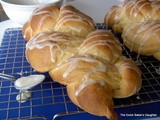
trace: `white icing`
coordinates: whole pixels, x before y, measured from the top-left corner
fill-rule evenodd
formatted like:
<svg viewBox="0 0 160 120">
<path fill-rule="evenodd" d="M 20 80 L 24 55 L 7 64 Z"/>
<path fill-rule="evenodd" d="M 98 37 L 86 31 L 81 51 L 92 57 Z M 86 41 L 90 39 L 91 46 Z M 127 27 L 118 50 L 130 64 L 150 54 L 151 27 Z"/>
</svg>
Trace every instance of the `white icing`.
<svg viewBox="0 0 160 120">
<path fill-rule="evenodd" d="M 135 66 L 128 62 L 123 62 L 123 64 L 121 66 L 124 70 L 131 69 L 137 72 L 137 75 L 138 73 L 140 77 L 141 75 L 139 71 Z M 118 71 L 121 72 L 123 71 Z"/>
<path fill-rule="evenodd" d="M 90 24 L 90 26 L 94 26 L 94 25 L 91 20 L 90 20 L 88 16 L 84 15 L 79 12 L 77 12 L 74 10 L 65 10 L 65 6 L 62 6 L 60 11 L 59 16 L 58 15 L 56 19 L 53 15 L 54 14 L 54 10 L 53 12 L 51 11 L 44 10 L 41 8 L 37 9 L 33 14 L 31 18 L 29 20 L 30 23 L 32 19 L 32 17 L 39 15 L 42 15 L 42 18 L 41 16 L 39 21 L 38 19 L 38 29 L 41 29 L 42 26 L 47 17 L 50 17 L 56 20 L 57 19 L 59 19 L 58 22 L 56 21 L 57 23 L 53 27 L 55 31 L 59 30 L 60 27 L 67 22 L 70 21 L 80 22 L 84 24 L 88 24 L 86 25 Z M 83 28 L 83 26 L 77 28 L 71 25 L 70 28 L 71 30 L 79 32 L 82 31 L 86 30 L 87 29 Z M 27 30 L 25 30 L 24 34 L 24 38 L 26 38 Z M 47 30 L 45 31 L 50 31 L 48 27 L 44 28 Z M 61 18 L 61 15 L 62 17 L 64 13 L 65 14 L 64 17 Z M 32 37 L 32 34 L 30 34 L 30 37 Z M 64 10 L 62 9 L 64 8 Z"/>
<path fill-rule="evenodd" d="M 139 58 L 139 56 L 141 53 L 143 47 L 145 43 L 149 40 L 150 40 L 149 37 L 154 34 L 158 31 L 160 31 L 160 22 L 159 21 L 157 22 L 150 22 L 152 23 L 148 24 L 148 28 L 150 29 L 146 29 L 146 31 L 143 36 L 141 40 L 140 45 L 138 51 L 138 56 Z M 158 35 L 157 37 L 159 38 Z M 151 35 L 151 33 L 152 33 L 152 34 Z M 138 59 L 138 58 L 137 58 L 137 59 Z"/>
<path fill-rule="evenodd" d="M 153 12 L 153 14 L 157 12 L 156 11 L 160 8 L 160 4 L 159 3 L 158 5 L 159 1 L 150 1 L 152 0 L 144 2 L 145 1 L 142 1 L 138 0 L 140 1 L 135 0 L 137 1 L 126 1 L 122 3 L 122 8 L 125 7 L 126 9 L 127 10 L 131 8 L 130 15 L 130 19 L 132 16 L 137 17 L 138 12 L 142 12 L 140 11 L 146 6 L 150 5 L 152 8 L 152 13 L 150 13 L 144 14 L 144 18 L 140 21 L 144 21 L 145 19 L 148 20 L 151 18 L 154 19 L 158 19 L 153 17 L 155 16 L 151 16 L 152 14 Z M 141 4 L 139 8 L 139 6 L 138 6 L 140 4 Z M 144 3 L 142 4 L 140 3 Z"/>
<path fill-rule="evenodd" d="M 158 12 L 156 11 L 160 9 L 160 1 L 153 1 L 155 2 L 154 6 L 155 5 L 153 8 L 153 13 L 154 13 Z M 156 4 L 156 2 L 157 2 L 157 3 Z"/>
<path fill-rule="evenodd" d="M 40 29 L 42 27 L 44 20 L 48 17 L 52 17 L 52 15 L 48 14 L 47 14 L 42 17 L 41 18 L 38 23 L 38 28 Z M 47 27 L 46 26 L 46 28 L 47 28 Z"/>
<path fill-rule="evenodd" d="M 61 15 L 68 13 L 69 13 L 72 14 L 70 13 L 74 14 L 74 12 L 70 10 L 61 10 L 65 7 L 63 6 L 60 11 L 61 11 L 60 14 Z"/>
<path fill-rule="evenodd" d="M 74 70 L 78 63 L 76 60 L 77 59 L 73 60 L 71 64 L 66 72 L 64 72 L 63 77 L 66 78 L 69 74 L 70 73 Z"/>
<path fill-rule="evenodd" d="M 137 53 L 138 51 L 137 59 L 138 61 L 139 56 L 141 53 L 142 49 L 145 44 L 149 39 L 150 36 L 153 35 L 154 35 L 159 38 L 159 36 L 155 33 L 158 31 L 160 31 L 160 22 L 158 21 L 149 21 L 142 23 L 138 23 L 129 27 L 126 27 L 124 30 L 124 34 L 123 34 L 125 38 L 127 37 L 127 33 L 133 29 L 131 28 L 137 27 L 135 26 L 139 26 L 138 30 L 136 32 L 133 36 L 131 40 L 131 49 L 129 50 L 133 51 L 135 43 L 135 42 L 137 38 L 141 32 L 145 32 L 144 33 L 142 37 L 139 42 L 140 42 L 139 47 Z M 123 41 L 126 42 L 127 38 L 126 40 Z"/>
<path fill-rule="evenodd" d="M 69 18 L 71 19 L 62 19 L 61 23 L 60 20 L 56 25 L 54 29 L 56 31 L 60 28 L 61 28 L 62 25 L 69 21 L 72 22 L 80 22 L 86 24 L 88 23 L 86 22 L 81 19 L 73 18 Z M 77 29 L 79 29 L 78 27 Z"/>
<path fill-rule="evenodd" d="M 30 76 L 22 77 L 20 78 L 15 81 L 14 84 L 16 89 L 25 90 L 29 89 L 41 83 L 45 78 L 45 76 L 43 75 L 28 75 Z"/>
<path fill-rule="evenodd" d="M 42 16 L 44 17 L 41 17 L 38 23 L 38 29 L 40 29 L 44 21 L 47 17 L 52 17 L 54 20 L 53 15 L 54 14 L 50 11 L 45 10 L 41 10 L 41 8 L 38 9 L 37 8 L 31 17 L 30 16 L 29 22 L 31 22 L 33 16 L 35 16 L 44 14 L 46 14 Z M 32 33 L 31 36 L 29 37 L 32 37 Z M 26 31 L 27 31 L 27 30 L 26 29 Z"/>
<path fill-rule="evenodd" d="M 130 12 L 130 17 L 131 19 L 134 14 L 134 16 L 138 16 L 135 14 L 137 13 L 136 8 L 136 7 L 138 3 L 138 1 L 133 7 L 132 5 L 134 4 L 129 4 L 131 5 L 127 6 L 132 8 Z"/>
<path fill-rule="evenodd" d="M 131 43 L 131 51 L 133 51 L 134 46 L 134 42 L 139 34 L 140 33 L 148 29 L 149 26 L 146 24 L 142 24 L 144 25 L 141 25 L 139 29 L 138 29 L 136 33 L 133 37 Z M 141 23 L 140 22 L 140 24 L 141 24 Z M 133 25 L 133 27 L 134 27 L 134 26 Z"/>
<path fill-rule="evenodd" d="M 108 11 L 106 21 L 105 21 L 108 26 L 109 23 L 109 19 L 112 13 L 116 11 L 116 6 L 113 7 Z M 117 20 L 120 19 L 119 15 L 116 13 L 115 18 L 115 20 L 119 21 Z"/>
<path fill-rule="evenodd" d="M 95 59 L 88 55 L 86 56 L 84 56 L 80 57 L 80 56 L 76 58 L 77 57 L 71 58 L 71 59 L 69 68 L 64 72 L 63 76 L 64 78 L 68 76 L 77 66 L 79 61 L 95 62 L 98 64 L 98 68 L 97 66 L 96 71 L 106 72 L 106 65 L 105 65 L 101 62 Z"/>
<path fill-rule="evenodd" d="M 88 18 L 84 16 L 80 16 L 79 13 L 75 13 L 74 11 L 70 10 L 66 9 L 68 10 L 63 10 L 64 6 L 65 7 L 64 5 L 60 11 L 60 17 L 63 16 L 62 19 L 61 17 L 55 27 L 55 30 L 57 30 L 64 24 L 69 21 L 81 22 L 85 24 L 89 24 L 88 23 L 92 26 L 93 26 L 93 24 Z M 77 29 L 81 29 L 79 28 L 76 29 L 75 26 L 73 30 L 73 25 L 71 28 L 72 30 L 80 31 Z M 62 15 L 65 14 L 64 16 Z"/>
<path fill-rule="evenodd" d="M 106 37 L 111 36 L 111 34 L 105 34 L 107 33 L 103 34 L 100 32 L 99 33 L 99 34 L 94 35 L 87 38 L 85 41 L 86 42 L 90 40 L 95 38 L 95 39 L 99 37 Z M 106 39 L 107 39 L 108 38 L 106 38 Z"/>
<path fill-rule="evenodd" d="M 138 94 L 136 98 L 138 100 L 140 100 L 141 98 Z"/>
<path fill-rule="evenodd" d="M 107 46 L 112 50 L 110 51 L 114 51 L 116 52 L 113 52 L 114 55 L 118 55 L 116 54 L 117 52 L 114 50 L 118 50 L 116 49 L 121 50 L 121 47 L 117 45 L 116 44 L 115 40 L 110 39 L 112 40 L 107 39 L 109 40 L 101 40 L 90 42 L 90 43 L 86 45 L 81 48 L 82 53 L 84 53 L 90 49 L 91 46 L 92 48 L 100 45 L 103 46 Z M 114 44 L 114 48 L 113 45 L 110 44 Z"/>
<path fill-rule="evenodd" d="M 149 14 L 145 14 L 144 16 L 147 20 L 148 19 L 152 17 L 150 14 L 152 13 L 147 13 Z M 151 3 L 146 3 L 148 2 L 144 3 L 145 4 L 141 5 L 140 10 L 141 12 L 141 9 L 144 9 L 142 8 L 146 6 L 144 5 L 149 5 Z"/>
<path fill-rule="evenodd" d="M 86 87 L 90 86 L 89 85 L 97 83 L 101 85 L 102 87 L 105 86 L 105 81 L 103 80 L 95 80 L 90 79 L 83 81 L 82 84 L 81 83 L 75 93 L 75 94 L 77 97 L 82 90 L 83 89 Z"/>
<path fill-rule="evenodd" d="M 31 92 L 27 91 L 22 91 L 16 96 L 16 100 L 21 103 L 23 103 L 27 101 L 29 97 L 30 99 L 31 95 Z"/>
<path fill-rule="evenodd" d="M 54 33 L 48 36 L 49 37 L 45 37 L 43 39 L 40 37 L 44 37 L 43 36 L 44 35 L 48 33 L 41 33 L 39 34 L 30 40 L 26 45 L 26 50 L 29 49 L 31 50 L 35 48 L 40 49 L 41 49 L 47 46 L 50 48 L 51 60 L 53 62 L 55 62 L 55 57 L 56 59 L 55 55 L 56 51 L 60 51 L 62 57 L 64 54 L 64 53 L 62 49 L 61 49 L 59 45 L 64 44 L 69 44 L 69 41 L 66 41 L 70 38 L 66 36 L 61 33 Z M 54 51 L 53 49 L 54 47 Z"/>
</svg>

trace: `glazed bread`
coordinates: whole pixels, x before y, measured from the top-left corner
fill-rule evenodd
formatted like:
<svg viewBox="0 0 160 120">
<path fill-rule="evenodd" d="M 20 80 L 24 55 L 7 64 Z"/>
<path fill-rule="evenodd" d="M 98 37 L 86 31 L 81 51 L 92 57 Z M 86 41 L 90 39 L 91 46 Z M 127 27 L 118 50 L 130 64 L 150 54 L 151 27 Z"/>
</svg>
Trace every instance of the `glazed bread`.
<svg viewBox="0 0 160 120">
<path fill-rule="evenodd" d="M 86 38 L 81 39 L 73 36 L 67 35 L 61 32 L 46 32 L 40 33 L 34 36 L 31 40 L 27 42 L 26 47 L 26 56 L 28 61 L 34 69 L 40 72 L 49 72 L 49 73 L 53 80 L 66 86 L 67 88 L 68 95 L 72 102 L 87 112 L 96 115 L 101 116 L 105 116 L 110 119 L 115 120 L 117 119 L 117 115 L 114 111 L 114 107 L 113 98 L 123 98 L 128 97 L 138 92 L 141 86 L 141 73 L 139 69 L 134 62 L 130 59 L 122 55 L 121 45 L 113 35 L 110 31 L 104 30 L 96 30 L 89 33 Z"/>
<path fill-rule="evenodd" d="M 90 32 L 96 29 L 93 21 L 92 18 L 81 12 L 74 7 L 72 6 L 64 6 L 60 7 L 53 5 L 51 6 L 47 6 L 40 8 L 36 10 L 35 11 L 29 20 L 23 27 L 22 32 L 24 39 L 28 41 L 29 40 L 35 35 L 42 32 L 49 32 L 56 31 L 66 33 L 69 35 L 80 37 L 84 37 Z"/>
<path fill-rule="evenodd" d="M 113 6 L 107 13 L 105 17 L 104 23 L 105 23 L 108 28 L 112 28 L 113 29 L 115 33 L 119 33 L 121 34 L 124 28 L 130 24 L 138 22 L 142 22 L 148 20 L 160 20 L 160 0 L 126 0 L 123 2 L 118 6 Z"/>
<path fill-rule="evenodd" d="M 108 28 L 111 28 L 116 33 L 122 34 L 122 37 L 125 45 L 129 48 L 131 52 L 136 52 L 137 54 L 137 60 L 140 54 L 141 55 L 149 56 L 153 55 L 156 59 L 160 60 L 160 43 L 159 39 L 160 35 L 160 8 L 160 0 L 127 0 L 123 2 L 118 6 L 113 6 L 106 15 L 105 18 L 105 23 Z"/>
<path fill-rule="evenodd" d="M 150 21 L 141 22 L 133 24 L 127 26 L 123 31 L 122 37 L 125 44 L 131 51 L 138 53 L 138 55 L 144 55 L 149 56 L 153 55 L 156 59 L 160 60 L 160 21 L 158 20 L 154 20 Z"/>
</svg>

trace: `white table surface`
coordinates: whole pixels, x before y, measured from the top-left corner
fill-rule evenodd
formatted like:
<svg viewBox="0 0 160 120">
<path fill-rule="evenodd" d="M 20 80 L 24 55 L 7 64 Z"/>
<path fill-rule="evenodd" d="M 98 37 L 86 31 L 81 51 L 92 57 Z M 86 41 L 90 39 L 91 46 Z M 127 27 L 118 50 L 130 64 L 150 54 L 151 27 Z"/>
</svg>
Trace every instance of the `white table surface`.
<svg viewBox="0 0 160 120">
<path fill-rule="evenodd" d="M 74 6 L 82 12 L 86 13 L 88 15 L 93 18 L 94 22 L 97 23 L 103 23 L 104 21 L 104 17 L 106 14 L 108 9 L 114 5 L 118 5 L 122 0 L 74 0 L 76 1 L 69 2 L 67 3 L 72 5 Z M 0 22 L 0 46 L 3 38 L 4 31 L 8 28 L 13 28 L 22 27 L 14 23 L 10 20 L 5 20 L 7 21 Z"/>
</svg>

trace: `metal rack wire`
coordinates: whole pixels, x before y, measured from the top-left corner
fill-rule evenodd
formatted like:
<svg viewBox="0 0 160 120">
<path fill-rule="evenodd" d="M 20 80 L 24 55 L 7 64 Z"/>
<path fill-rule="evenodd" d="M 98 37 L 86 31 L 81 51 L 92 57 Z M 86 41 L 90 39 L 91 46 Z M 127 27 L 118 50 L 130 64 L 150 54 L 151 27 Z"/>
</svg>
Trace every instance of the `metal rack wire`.
<svg viewBox="0 0 160 120">
<path fill-rule="evenodd" d="M 16 97 L 19 91 L 14 88 L 13 83 L 5 79 L 0 79 L 0 119 L 28 119 L 32 120 L 36 118 L 41 120 L 46 119 L 52 119 L 54 115 L 55 117 L 59 115 L 59 113 L 64 114 L 83 113 L 83 111 L 72 103 L 68 97 L 65 87 L 51 80 L 51 79 L 47 73 L 44 73 L 46 77 L 45 81 L 39 85 L 31 89 L 32 96 L 26 103 L 21 103 L 17 102 Z M 25 57 L 25 45 L 26 43 L 22 37 L 21 28 L 11 28 L 6 30 L 4 34 L 3 41 L 0 48 L 0 72 L 2 73 L 14 75 L 16 77 L 24 76 L 32 74 L 37 74 L 37 72 L 32 69 L 28 63 Z M 115 107 L 117 108 L 125 106 L 129 106 L 148 103 L 160 101 L 160 76 L 157 71 L 159 67 L 159 61 L 158 61 L 152 57 L 140 56 L 138 61 L 142 64 L 139 67 L 141 68 L 143 81 L 141 90 L 136 94 L 128 98 L 122 99 L 114 99 Z M 133 58 L 131 59 L 136 60 L 137 55 L 135 53 L 131 53 L 124 45 L 122 50 L 124 50 L 123 54 L 128 57 Z M 97 29 L 106 29 L 103 24 L 97 24 Z M 122 40 L 119 38 L 120 42 Z"/>
</svg>

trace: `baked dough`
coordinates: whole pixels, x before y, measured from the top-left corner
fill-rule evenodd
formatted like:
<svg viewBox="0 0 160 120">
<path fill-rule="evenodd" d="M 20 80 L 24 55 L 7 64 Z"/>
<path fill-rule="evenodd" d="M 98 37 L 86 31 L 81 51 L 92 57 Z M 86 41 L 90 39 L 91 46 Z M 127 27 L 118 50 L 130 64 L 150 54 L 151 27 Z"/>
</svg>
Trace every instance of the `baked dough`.
<svg viewBox="0 0 160 120">
<path fill-rule="evenodd" d="M 160 0 L 125 0 L 125 1 L 121 3 L 121 4 L 117 6 L 112 6 L 114 7 L 110 8 L 105 17 L 105 18 L 104 22 L 108 28 L 112 28 L 113 29 L 115 33 L 119 33 L 121 34 L 124 28 L 130 24 L 133 24 L 137 22 L 142 22 L 148 20 L 160 20 Z"/>
<path fill-rule="evenodd" d="M 95 29 L 94 20 L 93 22 L 92 18 L 76 9 L 75 7 L 71 6 L 66 6 L 58 7 L 60 6 L 50 5 L 52 6 L 48 6 L 35 10 L 35 11 L 28 22 L 23 26 L 22 32 L 24 39 L 28 41 L 29 40 L 35 35 L 42 32 L 51 32 L 56 31 L 66 33 L 69 35 L 80 37 L 84 37 L 89 33 Z"/>
<path fill-rule="evenodd" d="M 154 20 L 150 21 L 140 22 L 138 23 L 132 24 L 126 27 L 123 32 L 122 37 L 125 44 L 131 51 L 138 53 L 138 55 L 142 55 L 149 56 L 153 55 L 156 59 L 160 60 L 160 21 L 158 20 Z"/>
<path fill-rule="evenodd" d="M 113 29 L 114 32 L 122 35 L 123 40 L 125 45 L 129 48 L 131 52 L 133 52 L 137 53 L 137 60 L 139 57 L 139 55 L 151 56 L 153 55 L 156 59 L 160 60 L 160 21 L 160 0 L 127 0 L 123 2 L 118 6 L 113 6 L 106 15 L 105 17 L 105 21 L 104 21 L 107 27 Z"/>
<path fill-rule="evenodd" d="M 68 95 L 72 102 L 87 112 L 96 115 L 101 116 L 105 116 L 110 119 L 114 120 L 118 118 L 114 108 L 113 98 L 125 98 L 130 96 L 138 92 L 141 87 L 141 73 L 139 69 L 135 63 L 130 59 L 122 55 L 121 45 L 110 31 L 104 30 L 95 30 L 87 35 L 87 37 L 82 39 L 72 36 L 66 34 L 61 32 L 46 32 L 40 33 L 36 35 L 27 43 L 26 48 L 26 56 L 28 61 L 35 70 L 41 72 L 48 72 L 53 80 L 66 86 Z"/>
</svg>

